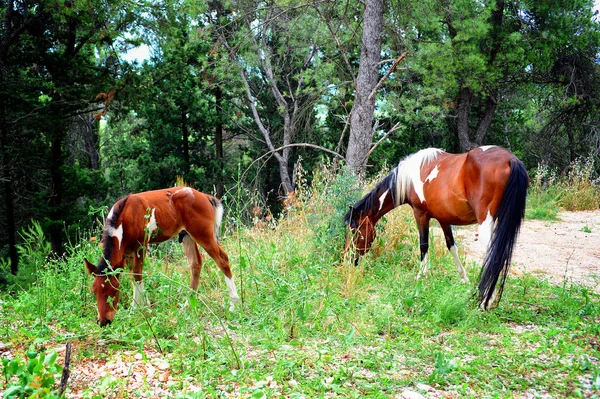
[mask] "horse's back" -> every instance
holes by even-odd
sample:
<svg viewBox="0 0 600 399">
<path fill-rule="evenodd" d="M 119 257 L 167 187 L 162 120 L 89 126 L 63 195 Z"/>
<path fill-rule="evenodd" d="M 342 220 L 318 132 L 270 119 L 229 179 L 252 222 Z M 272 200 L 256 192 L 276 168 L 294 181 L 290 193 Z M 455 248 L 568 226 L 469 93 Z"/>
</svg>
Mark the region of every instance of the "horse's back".
<svg viewBox="0 0 600 399">
<path fill-rule="evenodd" d="M 138 239 L 149 231 L 154 230 L 149 242 L 160 242 L 170 239 L 188 226 L 197 224 L 212 226 L 214 213 L 210 201 L 210 196 L 188 187 L 176 187 L 143 192 L 130 195 L 123 213 L 123 223 L 126 234 L 134 240 Z"/>
</svg>

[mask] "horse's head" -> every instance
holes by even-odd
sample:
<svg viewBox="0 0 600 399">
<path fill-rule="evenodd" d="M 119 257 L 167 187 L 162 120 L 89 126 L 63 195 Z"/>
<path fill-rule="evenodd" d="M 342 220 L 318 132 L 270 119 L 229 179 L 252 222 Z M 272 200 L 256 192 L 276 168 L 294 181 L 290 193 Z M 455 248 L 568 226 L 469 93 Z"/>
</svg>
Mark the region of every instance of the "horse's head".
<svg viewBox="0 0 600 399">
<path fill-rule="evenodd" d="M 346 235 L 346 249 L 348 249 L 351 243 L 355 249 L 358 256 L 364 256 L 371 248 L 372 243 L 376 236 L 376 229 L 370 214 L 362 212 L 351 206 L 344 219 L 348 225 L 351 235 Z M 355 260 L 356 263 L 358 261 L 358 257 Z"/>
<path fill-rule="evenodd" d="M 114 273 L 101 272 L 98 268 L 86 259 L 85 264 L 88 273 L 94 277 L 94 280 L 92 286 L 92 291 L 95 295 L 97 300 L 98 324 L 102 327 L 111 323 L 114 318 L 119 300 L 120 296 L 120 285 L 118 272 Z"/>
</svg>

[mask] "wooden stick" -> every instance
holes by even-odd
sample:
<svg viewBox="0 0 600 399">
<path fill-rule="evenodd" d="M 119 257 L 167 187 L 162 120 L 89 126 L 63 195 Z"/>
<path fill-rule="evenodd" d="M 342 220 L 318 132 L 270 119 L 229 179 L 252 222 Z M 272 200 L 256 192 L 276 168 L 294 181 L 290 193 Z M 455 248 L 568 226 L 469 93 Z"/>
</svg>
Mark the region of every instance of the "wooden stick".
<svg viewBox="0 0 600 399">
<path fill-rule="evenodd" d="M 71 342 L 67 342 L 66 347 L 65 359 L 64 366 L 60 383 L 58 394 L 61 398 L 66 389 L 68 380 L 70 375 L 70 365 L 71 349 L 72 345 Z"/>
</svg>

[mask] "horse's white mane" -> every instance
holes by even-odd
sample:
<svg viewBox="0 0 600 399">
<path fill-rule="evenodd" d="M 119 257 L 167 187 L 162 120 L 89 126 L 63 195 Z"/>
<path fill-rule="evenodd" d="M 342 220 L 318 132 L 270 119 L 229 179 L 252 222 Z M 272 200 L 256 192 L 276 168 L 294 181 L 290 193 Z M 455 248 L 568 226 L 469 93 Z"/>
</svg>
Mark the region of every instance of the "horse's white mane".
<svg viewBox="0 0 600 399">
<path fill-rule="evenodd" d="M 416 190 L 419 186 L 422 189 L 423 183 L 420 176 L 421 167 L 425 164 L 435 159 L 443 150 L 435 148 L 427 148 L 410 155 L 403 159 L 396 168 L 396 189 L 398 205 L 405 203 L 407 199 L 411 187 L 414 186 Z"/>
</svg>

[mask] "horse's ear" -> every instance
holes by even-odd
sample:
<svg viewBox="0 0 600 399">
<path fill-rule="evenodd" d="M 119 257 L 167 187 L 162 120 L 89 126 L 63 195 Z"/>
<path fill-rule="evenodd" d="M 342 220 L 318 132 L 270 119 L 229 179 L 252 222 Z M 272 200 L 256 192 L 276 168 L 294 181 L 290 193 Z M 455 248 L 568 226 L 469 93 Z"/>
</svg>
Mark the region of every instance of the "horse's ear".
<svg viewBox="0 0 600 399">
<path fill-rule="evenodd" d="M 91 263 L 86 259 L 84 259 L 85 265 L 87 270 L 90 275 L 93 275 L 96 271 L 97 269 L 95 265 Z"/>
</svg>

